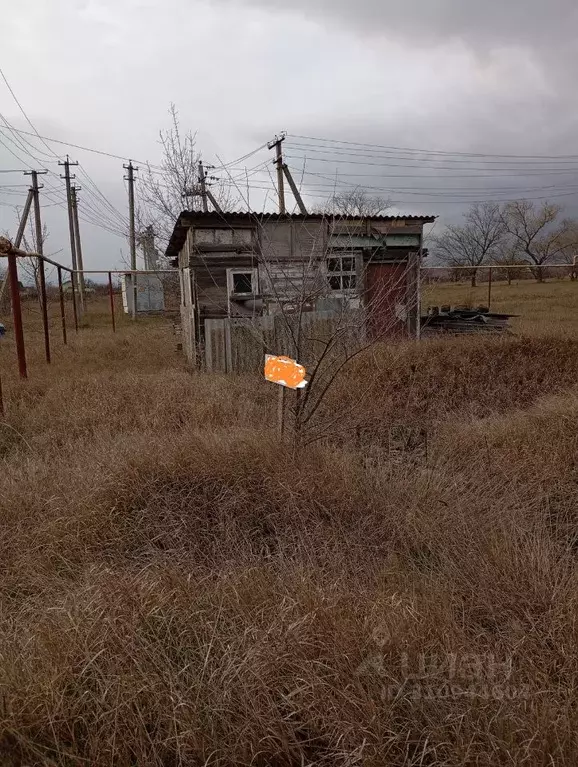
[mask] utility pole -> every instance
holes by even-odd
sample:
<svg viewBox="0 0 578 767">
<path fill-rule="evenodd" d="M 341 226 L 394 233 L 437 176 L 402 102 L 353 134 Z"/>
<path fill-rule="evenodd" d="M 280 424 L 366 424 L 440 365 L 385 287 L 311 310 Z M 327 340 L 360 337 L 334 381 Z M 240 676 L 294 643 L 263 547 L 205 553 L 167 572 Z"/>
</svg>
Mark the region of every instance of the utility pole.
<svg viewBox="0 0 578 767">
<path fill-rule="evenodd" d="M 200 192 L 194 189 L 189 188 L 185 188 L 182 196 L 187 202 L 187 206 L 189 203 L 189 198 L 193 198 L 196 196 L 202 196 L 202 205 L 204 213 L 209 212 L 208 207 L 208 202 L 209 200 L 218 214 L 224 214 L 217 200 L 210 190 L 206 183 L 207 179 L 206 172 L 201 161 L 199 163 L 199 175 L 198 179 Z M 193 207 L 191 202 L 191 209 Z"/>
<path fill-rule="evenodd" d="M 122 167 L 129 173 L 125 178 L 128 182 L 129 212 L 129 238 L 131 258 L 131 271 L 136 272 L 137 267 L 136 252 L 135 206 L 134 185 L 134 171 L 139 169 L 133 166 L 132 161 Z M 132 313 L 132 319 L 136 321 L 137 311 L 137 275 L 133 273 L 131 276 L 131 280 L 133 300 Z"/>
<path fill-rule="evenodd" d="M 279 213 L 282 215 L 286 214 L 284 186 L 284 175 L 282 149 L 282 143 L 285 139 L 285 135 L 281 134 L 280 136 L 276 136 L 274 141 L 268 143 L 268 148 L 271 149 L 276 148 L 276 158 L 274 161 L 277 167 L 278 201 L 279 199 Z"/>
<path fill-rule="evenodd" d="M 279 206 L 279 214 L 286 214 L 286 207 L 284 187 L 284 178 L 285 176 L 302 215 L 306 216 L 308 213 L 300 193 L 288 167 L 283 161 L 282 148 L 282 143 L 285 139 L 285 135 L 283 132 L 267 145 L 269 149 L 276 148 L 276 158 L 274 161 L 277 167 L 277 175 Z"/>
<path fill-rule="evenodd" d="M 33 190 L 29 188 L 28 194 L 20 222 L 19 226 L 14 243 L 14 248 L 20 248 L 21 243 L 24 235 L 26 226 L 30 212 L 34 196 L 33 194 Z"/>
<path fill-rule="evenodd" d="M 41 257 L 43 254 L 43 239 L 41 219 L 39 191 L 44 186 L 40 186 L 38 182 L 38 175 L 43 175 L 47 173 L 47 170 L 40 171 L 31 170 L 33 171 L 25 172 L 25 175 L 31 175 L 31 190 L 33 199 L 34 211 L 35 232 L 36 246 L 36 251 Z"/>
<path fill-rule="evenodd" d="M 47 173 L 47 170 L 39 171 L 33 170 L 25 173 L 25 175 L 30 175 L 32 184 L 30 190 L 33 199 L 36 249 L 38 256 L 38 282 L 36 286 L 40 296 L 40 302 L 42 315 L 45 347 L 45 354 L 47 363 L 51 362 L 48 316 L 45 270 L 43 255 L 43 237 L 40 206 L 40 201 L 39 190 L 43 187 L 38 184 L 38 175 L 43 175 Z"/>
<path fill-rule="evenodd" d="M 80 272 L 78 280 L 81 310 L 84 310 L 84 302 L 85 290 L 83 258 L 79 224 L 77 192 L 81 190 L 81 187 L 74 185 L 71 188 L 71 201 L 73 217 L 73 224 L 75 239 L 76 254 L 78 267 Z"/>
<path fill-rule="evenodd" d="M 139 235 L 138 244 L 142 247 L 143 253 L 145 270 L 152 271 L 158 269 L 158 253 L 155 246 L 155 231 L 153 225 L 148 225 L 143 232 Z"/>
<path fill-rule="evenodd" d="M 206 194 L 208 198 L 211 202 L 216 212 L 220 214 L 224 214 L 221 208 L 216 199 L 210 190 L 211 189 L 206 188 Z"/>
<path fill-rule="evenodd" d="M 14 247 L 19 249 L 22 241 L 33 201 L 33 193 L 32 189 L 29 189 L 23 212 L 20 221 L 18 230 L 14 242 Z M 4 294 L 6 287 L 9 283 L 9 272 L 7 271 L 0 287 L 0 307 L 1 307 Z"/>
<path fill-rule="evenodd" d="M 294 196 L 300 211 L 302 215 L 307 216 L 308 213 L 300 193 L 295 183 L 291 173 L 287 165 L 283 163 L 283 172 L 284 172 L 292 192 Z"/>
<path fill-rule="evenodd" d="M 203 210 L 206 214 L 208 211 L 207 193 L 206 184 L 206 177 L 202 161 L 199 161 L 198 166 L 199 177 L 199 181 L 201 192 Z"/>
<path fill-rule="evenodd" d="M 77 276 L 76 272 L 78 268 L 76 249 L 76 241 L 74 227 L 74 219 L 72 205 L 71 180 L 76 176 L 70 174 L 70 166 L 77 166 L 79 162 L 71 162 L 68 155 L 64 162 L 58 162 L 59 166 L 64 166 L 65 174 L 61 178 L 65 179 L 67 200 L 71 256 L 73 272 L 71 276 L 71 280 L 73 284 L 77 282 Z"/>
</svg>

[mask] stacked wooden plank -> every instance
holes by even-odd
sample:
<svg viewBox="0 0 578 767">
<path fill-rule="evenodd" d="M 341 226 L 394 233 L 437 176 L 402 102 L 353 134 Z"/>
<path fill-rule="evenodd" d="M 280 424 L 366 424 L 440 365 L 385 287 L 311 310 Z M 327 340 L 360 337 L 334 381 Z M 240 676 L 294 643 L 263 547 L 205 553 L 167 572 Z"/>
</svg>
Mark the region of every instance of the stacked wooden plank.
<svg viewBox="0 0 578 767">
<path fill-rule="evenodd" d="M 426 316 L 421 317 L 423 335 L 448 334 L 481 334 L 509 332 L 509 320 L 516 315 L 497 313 L 491 313 L 487 307 L 480 307 L 474 308 L 443 306 L 439 307 L 429 307 Z"/>
</svg>

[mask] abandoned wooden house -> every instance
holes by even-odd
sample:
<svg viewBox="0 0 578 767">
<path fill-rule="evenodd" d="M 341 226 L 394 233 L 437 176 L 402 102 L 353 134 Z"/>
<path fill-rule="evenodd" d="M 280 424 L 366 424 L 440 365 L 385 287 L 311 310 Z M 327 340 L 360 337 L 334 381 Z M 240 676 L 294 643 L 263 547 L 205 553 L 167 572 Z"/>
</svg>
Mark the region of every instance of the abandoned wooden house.
<svg viewBox="0 0 578 767">
<path fill-rule="evenodd" d="M 297 314 L 306 322 L 350 311 L 362 315 L 367 332 L 375 335 L 416 335 L 419 325 L 419 278 L 424 224 L 434 222 L 433 216 L 385 216 L 348 218 L 323 215 L 289 215 L 248 213 L 182 212 L 176 224 L 165 255 L 180 272 L 182 301 L 181 310 L 183 345 L 189 360 L 213 370 L 243 370 L 231 345 L 231 328 L 274 327 L 275 316 Z M 277 353 L 290 353 L 282 348 L 277 344 Z"/>
</svg>

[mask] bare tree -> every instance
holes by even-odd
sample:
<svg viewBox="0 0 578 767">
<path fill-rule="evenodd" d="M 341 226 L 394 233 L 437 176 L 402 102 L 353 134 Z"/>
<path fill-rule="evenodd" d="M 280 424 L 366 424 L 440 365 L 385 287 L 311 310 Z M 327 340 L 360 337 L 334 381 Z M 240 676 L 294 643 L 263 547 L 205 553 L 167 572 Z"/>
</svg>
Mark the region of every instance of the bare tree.
<svg viewBox="0 0 578 767">
<path fill-rule="evenodd" d="M 260 227 L 259 239 L 266 253 L 258 258 L 261 297 L 268 320 L 264 321 L 259 312 L 236 314 L 247 321 L 238 323 L 236 333 L 251 334 L 253 339 L 252 352 L 244 345 L 245 364 L 258 365 L 263 353 L 288 355 L 306 366 L 309 379 L 306 388 L 288 395 L 287 409 L 290 416 L 285 428 L 292 433 L 295 444 L 305 444 L 352 428 L 356 420 L 353 415 L 363 409 L 366 391 L 359 391 L 352 412 L 328 412 L 326 405 L 334 387 L 360 355 L 369 353 L 383 340 L 406 335 L 411 318 L 418 313 L 417 280 L 417 255 L 407 263 L 390 266 L 391 276 L 384 280 L 372 272 L 373 258 L 362 254 L 355 240 L 362 227 L 345 227 L 342 219 L 329 216 L 325 222 L 296 224 L 292 237 L 293 256 L 289 257 L 281 233 L 286 224 L 281 221 L 273 231 Z M 338 225 L 340 244 L 328 246 L 325 234 L 328 226 Z M 383 251 L 383 246 L 376 246 L 376 250 Z"/>
<path fill-rule="evenodd" d="M 179 215 L 184 210 L 201 210 L 201 199 L 199 179 L 199 164 L 201 154 L 197 147 L 196 136 L 191 130 L 183 132 L 175 105 L 171 104 L 169 112 L 171 121 L 169 129 L 159 131 L 159 136 L 162 153 L 160 169 L 149 165 L 144 169 L 139 188 L 139 209 L 137 213 L 139 231 L 144 232 L 146 228 L 152 226 L 155 233 L 163 245 L 167 244 Z M 216 182 L 211 190 L 216 200 L 225 209 L 232 204 L 230 193 L 224 185 Z"/>
<path fill-rule="evenodd" d="M 509 268 L 504 269 L 506 279 L 509 286 L 515 280 L 523 279 L 524 275 L 528 268 L 516 242 L 512 239 L 506 245 L 499 254 L 494 257 L 492 263 L 501 266 L 505 266 Z"/>
<path fill-rule="evenodd" d="M 434 251 L 438 259 L 444 264 L 450 267 L 472 266 L 470 274 L 472 287 L 475 287 L 479 267 L 494 259 L 499 252 L 500 246 L 504 243 L 506 236 L 506 226 L 499 207 L 495 202 L 485 202 L 480 204 L 474 204 L 464 216 L 464 222 L 463 226 L 453 225 L 448 225 L 442 235 L 432 238 L 434 245 Z"/>
<path fill-rule="evenodd" d="M 318 212 L 347 217 L 361 216 L 366 217 L 373 217 L 385 214 L 392 205 L 391 201 L 382 197 L 370 195 L 366 190 L 361 187 L 355 187 L 350 190 L 338 192 L 332 196 L 328 203 L 319 210 Z"/>
<path fill-rule="evenodd" d="M 575 281 L 578 277 L 578 222 L 571 220 L 568 223 L 568 228 L 565 237 L 567 244 L 556 257 L 555 261 L 569 265 L 568 273 L 572 281 Z"/>
<path fill-rule="evenodd" d="M 50 234 L 46 223 L 42 224 L 41 242 L 42 243 L 38 243 L 34 226 L 33 221 L 29 220 L 27 230 L 24 234 L 22 240 L 23 249 L 31 253 L 38 253 L 41 245 L 43 251 Z M 33 282 L 41 301 L 40 286 L 40 262 L 37 257 L 31 256 L 19 259 L 19 266 L 24 274 Z M 47 282 L 53 274 L 53 268 L 45 266 L 45 275 Z M 17 209 L 18 220 L 20 221 L 21 214 Z M 57 254 L 50 254 L 51 257 Z"/>
<path fill-rule="evenodd" d="M 564 256 L 574 250 L 578 241 L 575 221 L 560 218 L 562 210 L 560 206 L 546 202 L 539 206 L 530 201 L 521 200 L 507 204 L 502 210 L 502 219 L 507 230 L 514 239 L 525 261 L 533 266 L 532 271 L 537 281 L 542 282 L 544 278 L 544 266 L 550 263 L 559 262 Z"/>
</svg>

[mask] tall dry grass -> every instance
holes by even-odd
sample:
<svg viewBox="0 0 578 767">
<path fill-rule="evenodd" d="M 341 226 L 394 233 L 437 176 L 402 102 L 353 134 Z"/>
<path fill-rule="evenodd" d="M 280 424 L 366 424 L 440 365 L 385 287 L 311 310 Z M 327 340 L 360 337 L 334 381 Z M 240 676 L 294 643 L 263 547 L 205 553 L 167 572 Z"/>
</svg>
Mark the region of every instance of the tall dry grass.
<svg viewBox="0 0 578 767">
<path fill-rule="evenodd" d="M 344 416 L 328 435 L 299 450 L 278 443 L 274 425 L 276 391 L 262 380 L 194 375 L 185 369 L 166 323 L 122 326 L 116 338 L 97 323 L 26 384 L 6 376 L 8 412 L 0 433 L 0 762 L 7 765 L 497 765 L 576 765 L 577 598 L 578 342 L 567 338 L 446 341 L 376 350 L 371 360 L 359 361 L 329 394 L 318 417 Z"/>
<path fill-rule="evenodd" d="M 526 279 L 514 280 L 510 285 L 494 271 L 494 281 L 492 285 L 490 298 L 492 311 L 512 314 L 511 327 L 517 332 L 527 335 L 538 336 L 565 335 L 571 337 L 575 336 L 578 326 L 578 283 L 559 277 L 550 278 L 541 283 Z M 481 282 L 474 288 L 466 281 L 459 283 L 432 283 L 423 285 L 422 299 L 424 310 L 429 306 L 442 305 L 451 305 L 488 306 L 488 274 L 480 272 Z"/>
</svg>

